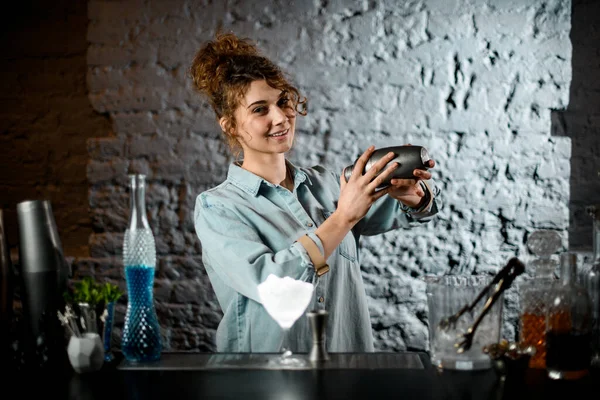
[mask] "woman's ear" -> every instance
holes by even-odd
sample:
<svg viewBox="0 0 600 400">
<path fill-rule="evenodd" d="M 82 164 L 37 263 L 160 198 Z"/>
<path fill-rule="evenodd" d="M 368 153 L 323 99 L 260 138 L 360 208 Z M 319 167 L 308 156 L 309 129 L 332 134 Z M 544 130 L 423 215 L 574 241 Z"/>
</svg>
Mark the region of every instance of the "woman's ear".
<svg viewBox="0 0 600 400">
<path fill-rule="evenodd" d="M 219 124 L 223 132 L 227 135 L 231 134 L 230 133 L 229 130 L 230 126 L 229 121 L 226 117 L 221 117 L 219 120 Z"/>
</svg>

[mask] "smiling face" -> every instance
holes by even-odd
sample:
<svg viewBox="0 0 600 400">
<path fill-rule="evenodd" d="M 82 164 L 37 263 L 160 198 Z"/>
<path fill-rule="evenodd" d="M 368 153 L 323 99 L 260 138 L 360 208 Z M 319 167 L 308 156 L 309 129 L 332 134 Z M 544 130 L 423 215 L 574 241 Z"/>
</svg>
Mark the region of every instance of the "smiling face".
<svg viewBox="0 0 600 400">
<path fill-rule="evenodd" d="M 234 132 L 243 150 L 244 156 L 244 164 L 258 162 L 270 159 L 276 155 L 280 156 L 291 149 L 294 137 L 296 112 L 295 105 L 286 92 L 269 86 L 263 79 L 252 82 L 234 113 L 236 121 L 236 132 Z M 221 119 L 221 125 L 224 130 L 227 125 L 225 119 Z"/>
</svg>

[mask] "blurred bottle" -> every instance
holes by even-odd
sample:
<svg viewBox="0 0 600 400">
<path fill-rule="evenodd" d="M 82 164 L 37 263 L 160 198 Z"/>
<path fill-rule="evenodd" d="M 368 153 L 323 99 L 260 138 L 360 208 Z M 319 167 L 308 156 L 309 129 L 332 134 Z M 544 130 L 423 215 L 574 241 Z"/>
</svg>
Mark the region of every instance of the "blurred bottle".
<svg viewBox="0 0 600 400">
<path fill-rule="evenodd" d="M 547 317 L 546 344 L 546 364 L 548 377 L 552 379 L 578 379 L 588 375 L 590 366 L 591 322 L 591 305 L 590 298 L 586 290 L 576 281 L 577 267 L 577 255 L 572 252 L 564 252 L 560 258 L 560 280 L 554 287 L 549 303 Z"/>
<path fill-rule="evenodd" d="M 50 202 L 46 200 L 33 200 L 17 203 L 17 209 L 19 232 L 19 261 L 20 291 L 25 322 L 25 329 L 22 342 L 28 367 L 52 370 L 68 364 L 65 348 L 66 343 L 64 331 L 57 317 L 57 311 L 64 308 L 63 294 L 67 286 L 67 281 L 70 274 L 70 268 L 64 257 L 62 247 Z"/>
<path fill-rule="evenodd" d="M 14 273 L 9 250 L 4 221 L 3 209 L 0 209 L 0 361 L 3 365 L 9 357 L 9 346 L 11 339 L 11 333 L 13 313 L 14 277 Z"/>
<path fill-rule="evenodd" d="M 581 283 L 586 289 L 590 297 L 592 312 L 591 365 L 594 368 L 600 368 L 600 204 L 587 207 L 586 210 L 593 219 L 593 257 L 591 261 L 584 264 L 580 275 Z"/>
<path fill-rule="evenodd" d="M 534 346 L 536 350 L 529 363 L 529 367 L 542 369 L 546 368 L 546 316 L 548 307 L 549 295 L 552 285 L 556 283 L 555 272 L 559 263 L 551 257 L 561 248 L 561 236 L 554 230 L 540 230 L 534 232 L 527 241 L 527 247 L 538 257 L 530 263 L 530 269 L 534 271 L 532 278 L 521 285 L 519 290 L 521 298 L 520 331 L 520 343 L 526 346 Z"/>
</svg>

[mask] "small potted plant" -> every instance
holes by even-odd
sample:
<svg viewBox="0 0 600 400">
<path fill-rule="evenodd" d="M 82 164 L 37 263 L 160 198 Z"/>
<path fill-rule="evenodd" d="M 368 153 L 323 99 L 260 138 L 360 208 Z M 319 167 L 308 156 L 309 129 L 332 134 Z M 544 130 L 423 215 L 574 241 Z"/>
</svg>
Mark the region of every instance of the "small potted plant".
<svg viewBox="0 0 600 400">
<path fill-rule="evenodd" d="M 74 283 L 63 295 L 66 303 L 65 314 L 59 313 L 59 318 L 73 336 L 80 338 L 84 336 L 102 335 L 103 359 L 110 362 L 114 358 L 111 349 L 111 342 L 115 302 L 124 294 L 118 286 L 109 282 L 98 283 L 91 277 L 86 277 Z M 103 328 L 98 329 L 99 325 Z"/>
<path fill-rule="evenodd" d="M 63 295 L 65 301 L 75 312 L 79 317 L 77 320 L 80 330 L 86 332 L 93 332 L 98 333 L 98 324 L 97 317 L 99 308 L 103 307 L 103 301 L 100 287 L 92 277 L 85 277 L 77 282 L 73 283 L 72 287 L 66 291 Z"/>
</svg>

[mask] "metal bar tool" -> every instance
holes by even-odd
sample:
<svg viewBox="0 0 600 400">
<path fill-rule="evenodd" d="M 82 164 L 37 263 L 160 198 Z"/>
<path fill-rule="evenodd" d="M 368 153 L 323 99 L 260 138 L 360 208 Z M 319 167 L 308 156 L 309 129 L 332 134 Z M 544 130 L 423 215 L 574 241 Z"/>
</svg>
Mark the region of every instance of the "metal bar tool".
<svg viewBox="0 0 600 400">
<path fill-rule="evenodd" d="M 451 327 L 455 326 L 457 320 L 466 312 L 472 310 L 485 295 L 491 292 L 484 305 L 482 311 L 473 324 L 464 334 L 460 336 L 461 340 L 455 344 L 458 354 L 470 349 L 477 328 L 485 316 L 503 292 L 510 287 L 516 277 L 524 272 L 525 268 L 524 264 L 517 258 L 513 257 L 508 262 L 506 266 L 500 270 L 490 283 L 482 290 L 473 302 L 466 305 L 457 313 L 441 321 L 439 325 L 439 329 L 446 330 Z"/>
<path fill-rule="evenodd" d="M 311 327 L 312 337 L 312 347 L 309 354 L 309 360 L 314 363 L 322 362 L 328 360 L 329 358 L 326 348 L 325 342 L 326 334 L 326 329 L 328 313 L 326 310 L 316 310 L 306 313 Z"/>
</svg>

